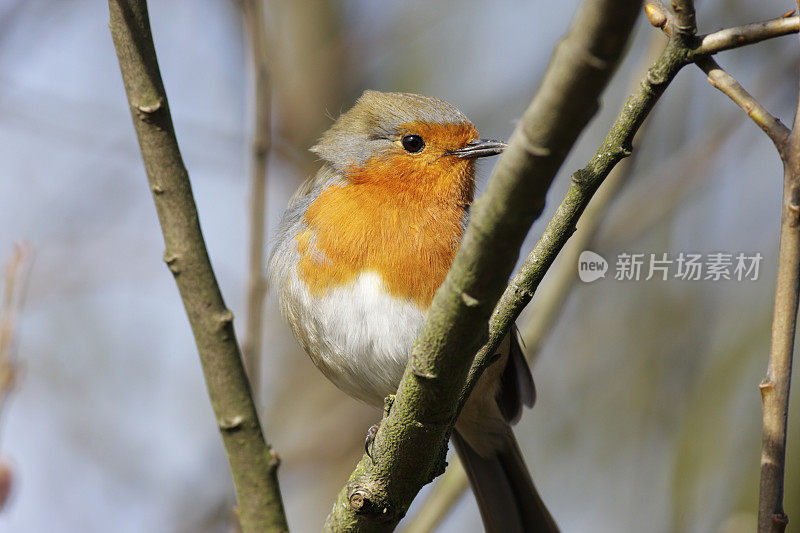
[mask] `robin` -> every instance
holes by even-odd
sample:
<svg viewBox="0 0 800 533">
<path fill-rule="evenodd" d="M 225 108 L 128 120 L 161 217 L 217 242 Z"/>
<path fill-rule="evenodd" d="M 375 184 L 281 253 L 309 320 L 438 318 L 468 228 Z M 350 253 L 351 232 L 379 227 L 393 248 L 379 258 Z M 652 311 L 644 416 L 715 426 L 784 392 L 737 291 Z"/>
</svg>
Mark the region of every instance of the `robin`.
<svg viewBox="0 0 800 533">
<path fill-rule="evenodd" d="M 301 345 L 324 375 L 349 396 L 380 407 L 386 397 L 396 392 L 413 345 L 424 324 L 434 293 L 444 280 L 462 238 L 474 192 L 475 159 L 502 153 L 504 142 L 480 139 L 474 125 L 457 109 L 443 100 L 412 94 L 366 91 L 351 109 L 340 116 L 312 149 L 324 164 L 293 196 L 282 219 L 269 265 L 271 281 L 279 296 L 281 309 Z M 468 473 L 487 531 L 504 532 L 553 531 L 557 529 L 536 491 L 510 426 L 520 418 L 523 405 L 532 406 L 535 398 L 534 384 L 515 332 L 504 339 L 499 360 L 485 371 L 463 409 L 453 432 L 453 443 Z"/>
</svg>

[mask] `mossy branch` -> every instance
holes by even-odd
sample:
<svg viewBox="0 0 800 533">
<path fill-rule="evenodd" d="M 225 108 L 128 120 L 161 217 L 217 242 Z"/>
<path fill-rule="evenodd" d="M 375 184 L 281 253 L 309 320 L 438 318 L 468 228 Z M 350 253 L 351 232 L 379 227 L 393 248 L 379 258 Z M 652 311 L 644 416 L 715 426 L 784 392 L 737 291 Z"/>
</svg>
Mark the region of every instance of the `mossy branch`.
<svg viewBox="0 0 800 533">
<path fill-rule="evenodd" d="M 233 326 L 233 315 L 226 307 L 214 274 L 202 234 L 188 174 L 181 157 L 155 52 L 145 0 L 109 0 L 110 27 L 136 132 L 166 247 L 164 258 L 176 281 L 197 345 L 212 405 L 228 456 L 237 492 L 240 522 L 243 532 L 288 531 L 277 478 L 278 456 L 265 442 L 243 365 Z"/>
<path fill-rule="evenodd" d="M 511 138 L 507 151 L 502 155 L 484 193 L 473 206 L 469 225 L 450 272 L 434 298 L 424 330 L 415 345 L 396 396 L 388 408 L 374 442 L 373 460 L 364 455 L 339 496 L 325 526 L 332 531 L 392 531 L 420 489 L 443 470 L 448 437 L 458 413 L 458 402 L 474 353 L 486 341 L 488 320 L 505 286 L 531 224 L 541 213 L 550 183 L 582 129 L 598 109 L 598 97 L 607 84 L 623 52 L 641 4 L 631 0 L 587 1 L 580 9 L 568 35 L 558 44 L 538 91 Z"/>
</svg>

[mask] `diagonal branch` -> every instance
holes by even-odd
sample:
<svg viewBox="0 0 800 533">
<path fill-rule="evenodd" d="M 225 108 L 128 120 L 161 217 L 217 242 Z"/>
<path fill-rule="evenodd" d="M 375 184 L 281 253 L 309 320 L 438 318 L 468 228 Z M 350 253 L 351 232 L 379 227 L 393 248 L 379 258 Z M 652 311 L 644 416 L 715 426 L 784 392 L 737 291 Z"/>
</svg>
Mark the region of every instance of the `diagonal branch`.
<svg viewBox="0 0 800 533">
<path fill-rule="evenodd" d="M 241 525 L 244 532 L 288 531 L 277 478 L 278 457 L 265 442 L 241 358 L 233 326 L 233 315 L 226 307 L 214 274 L 202 234 L 188 174 L 181 157 L 155 52 L 145 0 L 109 0 L 110 27 L 144 163 L 166 246 L 164 259 L 175 278 L 197 345 L 211 401 L 228 456 L 237 492 Z"/>
<path fill-rule="evenodd" d="M 473 206 L 469 225 L 448 276 L 434 298 L 424 330 L 416 343 L 393 404 L 388 408 L 374 442 L 375 463 L 365 455 L 339 496 L 325 526 L 330 530 L 392 531 L 421 487 L 442 472 L 448 437 L 458 413 L 457 405 L 473 355 L 485 338 L 487 321 L 519 254 L 520 246 L 533 221 L 541 212 L 550 183 L 578 135 L 598 108 L 597 100 L 619 61 L 641 4 L 638 0 L 604 0 L 584 2 L 569 33 L 559 44 L 537 92 L 502 155 L 484 193 Z"/>
<path fill-rule="evenodd" d="M 769 137 L 778 149 L 782 150 L 790 131 L 782 122 L 763 107 L 759 102 L 742 87 L 736 79 L 721 68 L 715 60 L 710 57 L 704 57 L 696 60 L 696 64 L 707 74 L 709 83 L 726 95 L 745 111 L 748 115 Z"/>
</svg>

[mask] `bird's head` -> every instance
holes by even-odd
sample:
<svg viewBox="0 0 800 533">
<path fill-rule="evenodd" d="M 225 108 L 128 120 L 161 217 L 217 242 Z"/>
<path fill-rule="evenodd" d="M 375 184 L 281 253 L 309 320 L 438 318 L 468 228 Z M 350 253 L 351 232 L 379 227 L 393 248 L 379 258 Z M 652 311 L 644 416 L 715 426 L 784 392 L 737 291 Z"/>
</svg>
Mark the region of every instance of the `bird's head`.
<svg viewBox="0 0 800 533">
<path fill-rule="evenodd" d="M 479 138 L 475 126 L 456 108 L 442 100 L 408 93 L 387 93 L 367 90 L 351 109 L 340 116 L 330 129 L 323 134 L 318 144 L 311 149 L 350 182 L 384 186 L 399 193 L 412 192 L 430 197 L 441 194 L 451 196 L 456 193 L 462 202 L 467 195 L 470 202 L 474 185 L 474 159 L 499 154 L 505 148 L 505 143 Z"/>
</svg>

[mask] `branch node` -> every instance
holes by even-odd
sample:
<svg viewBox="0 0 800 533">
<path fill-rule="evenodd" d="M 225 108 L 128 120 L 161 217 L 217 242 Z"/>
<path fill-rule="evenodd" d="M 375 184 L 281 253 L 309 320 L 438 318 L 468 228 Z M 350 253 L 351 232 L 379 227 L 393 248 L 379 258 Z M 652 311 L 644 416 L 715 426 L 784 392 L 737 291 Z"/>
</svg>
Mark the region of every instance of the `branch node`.
<svg viewBox="0 0 800 533">
<path fill-rule="evenodd" d="M 653 90 L 653 88 L 662 86 L 666 84 L 670 81 L 669 78 L 662 73 L 656 73 L 653 68 L 648 70 L 646 77 L 646 89 L 649 91 Z"/>
<path fill-rule="evenodd" d="M 369 515 L 375 520 L 379 522 L 386 522 L 392 520 L 394 517 L 388 504 L 378 502 L 374 494 L 369 490 L 360 485 L 353 488 L 348 497 L 348 502 L 351 509 L 357 514 L 364 514 Z"/>
<path fill-rule="evenodd" d="M 528 302 L 533 298 L 534 292 L 525 285 L 513 279 L 510 285 L 515 294 L 519 296 L 523 301 Z"/>
<path fill-rule="evenodd" d="M 155 103 L 147 104 L 137 104 L 133 106 L 136 111 L 136 114 L 140 120 L 148 124 L 156 124 L 156 114 L 163 109 L 163 104 L 164 100 L 163 97 L 159 97 Z M 163 128 L 159 125 L 155 125 L 158 129 L 163 131 Z"/>
<path fill-rule="evenodd" d="M 763 402 L 773 391 L 774 393 L 775 383 L 772 379 L 766 378 L 759 383 L 759 388 L 762 398 Z"/>
<path fill-rule="evenodd" d="M 592 173 L 584 168 L 576 171 L 572 174 L 571 179 L 574 184 L 581 187 L 587 186 L 592 177 Z"/>
<path fill-rule="evenodd" d="M 772 515 L 772 520 L 774 524 L 781 527 L 785 529 L 789 522 L 788 514 L 783 513 L 776 513 Z"/>
<path fill-rule="evenodd" d="M 217 314 L 215 318 L 217 319 L 219 329 L 223 329 L 232 323 L 234 319 L 233 311 L 226 309 L 225 310 Z"/>
<path fill-rule="evenodd" d="M 644 7 L 645 13 L 651 25 L 655 27 L 663 29 L 667 21 L 667 17 L 665 13 L 660 9 L 656 6 L 652 4 L 646 4 Z"/>
<path fill-rule="evenodd" d="M 424 371 L 420 369 L 414 364 L 412 367 L 412 372 L 415 377 L 425 380 L 432 380 L 437 379 L 438 375 L 432 372 Z"/>
<path fill-rule="evenodd" d="M 151 115 L 158 111 L 162 107 L 163 103 L 163 98 L 159 97 L 155 103 L 143 105 L 135 105 L 136 109 L 142 114 L 147 115 Z"/>
<path fill-rule="evenodd" d="M 536 144 L 530 138 L 523 130 L 519 136 L 522 139 L 519 143 L 525 151 L 533 157 L 538 158 L 543 158 L 551 155 L 551 149 L 547 147 Z M 511 142 L 515 141 L 512 138 Z"/>
<path fill-rule="evenodd" d="M 221 430 L 229 432 L 235 431 L 241 428 L 245 420 L 245 417 L 241 415 L 236 415 L 229 418 L 222 418 L 218 419 L 218 426 Z"/>
<path fill-rule="evenodd" d="M 788 18 L 794 15 L 796 11 L 797 10 L 792 10 L 788 11 L 781 16 L 781 18 Z"/>
<path fill-rule="evenodd" d="M 480 306 L 480 300 L 468 294 L 467 292 L 461 291 L 460 295 L 463 302 L 466 306 L 472 308 Z"/>
<path fill-rule="evenodd" d="M 368 498 L 365 492 L 358 490 L 349 495 L 349 503 L 352 509 L 357 513 L 361 512 L 365 505 L 368 500 Z"/>
<path fill-rule="evenodd" d="M 167 265 L 170 271 L 176 276 L 181 273 L 181 267 L 179 262 L 181 255 L 177 253 L 171 252 L 169 250 L 165 250 L 163 258 L 164 261 Z"/>
<path fill-rule="evenodd" d="M 165 190 L 162 185 L 158 184 L 153 184 L 151 187 L 151 192 L 152 190 L 153 194 L 158 195 L 162 194 L 166 191 Z"/>
<path fill-rule="evenodd" d="M 270 453 L 270 459 L 269 464 L 271 468 L 276 469 L 280 466 L 281 462 L 281 459 L 279 455 L 275 449 L 270 448 L 269 455 Z"/>
</svg>

